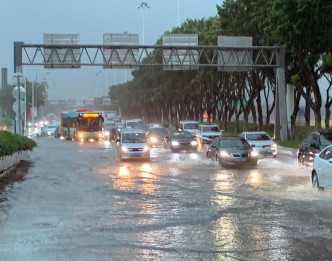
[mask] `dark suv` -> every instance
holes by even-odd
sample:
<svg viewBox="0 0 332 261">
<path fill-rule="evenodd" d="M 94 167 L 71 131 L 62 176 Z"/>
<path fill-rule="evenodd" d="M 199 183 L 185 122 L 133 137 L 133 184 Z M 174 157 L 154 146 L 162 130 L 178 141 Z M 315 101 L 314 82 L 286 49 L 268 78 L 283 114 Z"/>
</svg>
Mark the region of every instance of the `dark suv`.
<svg viewBox="0 0 332 261">
<path fill-rule="evenodd" d="M 332 132 L 312 132 L 305 138 L 299 146 L 297 154 L 298 162 L 304 165 L 308 165 L 311 166 L 316 155 L 324 148 L 329 145 L 332 145 Z"/>
</svg>

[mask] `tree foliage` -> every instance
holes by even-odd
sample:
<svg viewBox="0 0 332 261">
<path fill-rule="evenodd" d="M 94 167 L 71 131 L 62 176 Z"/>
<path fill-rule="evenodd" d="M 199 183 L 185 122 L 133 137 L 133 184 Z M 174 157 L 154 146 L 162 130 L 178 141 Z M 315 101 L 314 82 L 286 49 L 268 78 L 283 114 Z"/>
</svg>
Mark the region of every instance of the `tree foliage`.
<svg viewBox="0 0 332 261">
<path fill-rule="evenodd" d="M 288 83 L 293 83 L 296 89 L 296 101 L 299 102 L 301 96 L 306 100 L 307 106 L 315 112 L 316 128 L 320 129 L 320 110 L 322 102 L 321 93 L 318 82 L 323 77 L 328 79 L 331 74 L 332 16 L 332 2 L 328 0 L 224 0 L 222 4 L 217 7 L 217 15 L 213 17 L 200 19 L 188 19 L 180 26 L 166 32 L 174 34 L 198 34 L 199 45 L 210 45 L 215 46 L 219 35 L 234 36 L 253 36 L 253 46 L 263 45 L 268 46 L 280 45 L 286 47 L 286 78 Z M 221 122 L 224 128 L 227 129 L 227 123 L 233 119 L 239 120 L 241 115 L 244 121 L 243 129 L 247 128 L 248 119 L 250 114 L 261 130 L 263 123 L 263 117 L 268 124 L 275 105 L 274 99 L 269 99 L 270 95 L 275 96 L 276 90 L 275 73 L 273 69 L 264 69 L 238 73 L 222 72 L 209 68 L 201 68 L 196 71 L 164 71 L 162 67 L 141 66 L 138 70 L 132 72 L 134 79 L 129 82 L 111 87 L 110 96 L 119 100 L 124 115 L 128 117 L 142 117 L 150 121 L 162 121 L 174 123 L 182 119 L 192 119 L 201 120 L 201 115 L 206 111 L 210 116 L 212 120 Z M 295 123 L 297 105 L 293 113 Z M 161 37 L 155 44 L 161 44 Z M 332 105 L 327 100 L 326 105 Z M 266 110 L 262 112 L 265 105 Z"/>
</svg>

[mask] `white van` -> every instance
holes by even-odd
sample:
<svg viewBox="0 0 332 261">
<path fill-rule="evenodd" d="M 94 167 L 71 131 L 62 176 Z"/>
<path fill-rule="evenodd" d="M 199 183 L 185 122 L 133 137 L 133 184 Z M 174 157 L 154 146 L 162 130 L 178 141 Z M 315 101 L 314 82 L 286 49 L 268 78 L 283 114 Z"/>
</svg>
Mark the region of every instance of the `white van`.
<svg viewBox="0 0 332 261">
<path fill-rule="evenodd" d="M 182 130 L 187 131 L 194 137 L 196 137 L 196 133 L 197 133 L 199 127 L 199 123 L 197 121 L 193 121 L 187 120 L 189 121 L 180 121 L 179 124 L 180 126 L 178 127 Z"/>
</svg>

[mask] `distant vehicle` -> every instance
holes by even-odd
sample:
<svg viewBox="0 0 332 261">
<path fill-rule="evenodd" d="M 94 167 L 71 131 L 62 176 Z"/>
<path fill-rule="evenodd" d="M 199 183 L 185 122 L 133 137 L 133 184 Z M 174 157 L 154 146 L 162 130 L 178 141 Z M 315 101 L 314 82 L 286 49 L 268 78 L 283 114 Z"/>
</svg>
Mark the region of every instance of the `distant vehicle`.
<svg viewBox="0 0 332 261">
<path fill-rule="evenodd" d="M 331 189 L 332 187 L 332 145 L 325 147 L 314 159 L 313 164 L 312 173 L 311 177 L 313 188 L 316 188 L 320 190 L 324 190 L 324 188 L 328 188 Z"/>
<path fill-rule="evenodd" d="M 104 122 L 103 131 L 105 139 L 116 140 L 116 138 L 115 134 L 117 130 L 117 125 L 115 121 L 106 121 L 108 122 Z"/>
<path fill-rule="evenodd" d="M 131 120 L 126 120 L 124 126 L 126 128 L 141 129 L 146 131 L 148 129 L 147 125 L 142 121 L 144 120 L 138 119 L 129 119 Z"/>
<path fill-rule="evenodd" d="M 304 139 L 301 143 L 298 148 L 297 157 L 299 163 L 303 165 L 305 165 L 312 166 L 313 162 L 314 159 L 317 154 L 328 145 L 332 145 L 332 132 L 312 132 L 306 137 Z"/>
<path fill-rule="evenodd" d="M 188 131 L 193 137 L 195 137 L 198 130 L 199 123 L 197 121 L 193 121 L 187 120 L 189 121 L 180 121 L 179 124 L 179 128 L 184 131 Z"/>
<path fill-rule="evenodd" d="M 259 153 L 259 156 L 264 157 L 276 157 L 277 155 L 277 147 L 274 141 L 273 140 L 266 132 L 261 131 L 259 132 L 242 132 L 239 136 L 247 140 L 251 147 Z"/>
<path fill-rule="evenodd" d="M 170 136 L 166 136 L 164 139 L 164 148 L 169 148 L 174 152 L 185 150 L 186 151 L 190 151 L 197 152 L 197 142 L 195 138 L 187 131 L 171 131 Z"/>
<path fill-rule="evenodd" d="M 149 123 L 148 125 L 148 129 L 161 128 L 163 128 L 163 125 L 160 123 Z"/>
<path fill-rule="evenodd" d="M 100 112 L 88 111 L 71 111 L 67 112 L 61 112 L 61 132 L 62 136 L 66 139 L 70 139 L 82 141 L 93 140 L 98 140 L 103 138 L 102 128 L 103 126 L 103 117 Z"/>
<path fill-rule="evenodd" d="M 61 131 L 61 125 L 59 124 L 56 128 L 55 132 L 54 136 L 55 134 L 55 138 L 62 138 Z"/>
<path fill-rule="evenodd" d="M 236 136 L 221 136 L 223 137 L 218 137 L 213 140 L 207 148 L 206 157 L 219 161 L 219 162 L 222 167 L 233 166 L 237 167 L 242 166 L 257 166 L 258 155 L 257 151 L 254 151 L 247 141 L 244 138 Z"/>
<path fill-rule="evenodd" d="M 158 127 L 160 128 L 153 128 L 149 129 L 146 133 L 147 135 L 148 145 L 151 147 L 162 147 L 163 145 L 164 138 L 168 135 L 168 131 L 166 128 L 162 128 Z"/>
<path fill-rule="evenodd" d="M 222 133 L 218 126 L 215 124 L 201 124 L 200 126 L 199 124 L 198 130 L 196 134 L 197 142 L 200 144 L 210 144 L 213 139 L 222 135 Z"/>
<path fill-rule="evenodd" d="M 118 156 L 121 160 L 124 159 L 137 159 L 141 158 L 146 159 L 150 159 L 150 149 L 147 143 L 147 140 L 146 135 L 144 130 L 140 129 L 139 129 L 126 128 L 121 130 L 119 139 L 117 141 L 117 152 Z"/>
<path fill-rule="evenodd" d="M 41 129 L 41 136 L 50 136 L 55 135 L 57 127 L 61 126 L 59 125 L 61 124 L 50 124 L 43 126 Z"/>
</svg>

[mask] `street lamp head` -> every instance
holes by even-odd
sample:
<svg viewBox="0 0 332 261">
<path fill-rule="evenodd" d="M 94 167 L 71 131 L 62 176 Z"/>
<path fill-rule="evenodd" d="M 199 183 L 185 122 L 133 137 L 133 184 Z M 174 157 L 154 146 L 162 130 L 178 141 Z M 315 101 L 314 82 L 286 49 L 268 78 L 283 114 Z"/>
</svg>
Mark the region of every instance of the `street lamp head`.
<svg viewBox="0 0 332 261">
<path fill-rule="evenodd" d="M 146 2 L 140 2 L 142 3 L 138 6 L 139 10 L 141 8 L 145 9 L 146 8 L 150 8 L 150 5 Z"/>
</svg>

